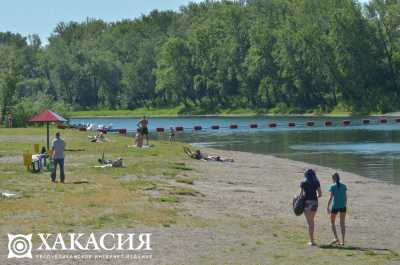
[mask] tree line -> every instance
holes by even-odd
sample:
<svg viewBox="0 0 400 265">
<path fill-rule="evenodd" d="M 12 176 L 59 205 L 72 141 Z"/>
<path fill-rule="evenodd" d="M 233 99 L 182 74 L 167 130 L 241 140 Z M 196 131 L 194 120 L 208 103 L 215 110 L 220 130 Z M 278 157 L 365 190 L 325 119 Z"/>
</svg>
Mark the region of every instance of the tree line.
<svg viewBox="0 0 400 265">
<path fill-rule="evenodd" d="M 262 0 L 216 1 L 209 0 L 199 3 L 190 3 L 177 11 L 154 11 L 139 18 L 108 23 L 97 19 L 88 19 L 83 22 L 58 23 L 45 46 L 36 34 L 26 37 L 8 32 L 0 33 L 0 113 L 3 120 L 7 111 L 12 111 L 22 117 L 44 106 L 50 106 L 56 110 L 131 109 L 142 107 L 171 107 L 182 105 L 185 112 L 196 111 L 212 112 L 226 108 L 247 108 L 265 112 L 285 113 L 290 112 L 329 112 L 337 109 L 360 113 L 398 111 L 400 103 L 400 0 L 372 0 L 365 6 L 354 0 Z"/>
</svg>

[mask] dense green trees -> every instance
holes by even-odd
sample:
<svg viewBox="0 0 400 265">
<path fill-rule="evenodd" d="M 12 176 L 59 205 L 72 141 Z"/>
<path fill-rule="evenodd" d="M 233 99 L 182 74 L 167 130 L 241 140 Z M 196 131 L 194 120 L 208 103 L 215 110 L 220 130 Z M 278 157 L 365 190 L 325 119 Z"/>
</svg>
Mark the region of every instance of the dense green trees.
<svg viewBox="0 0 400 265">
<path fill-rule="evenodd" d="M 100 20 L 88 19 L 81 23 L 72 22 L 58 24 L 45 47 L 37 36 L 23 37 L 17 34 L 0 33 L 0 105 L 1 117 L 16 106 L 21 110 L 21 102 L 48 104 L 57 104 L 57 109 L 129 109 L 154 106 L 164 107 L 182 105 L 187 110 L 196 109 L 212 112 L 222 108 L 251 108 L 263 111 L 285 112 L 289 111 L 302 112 L 314 111 L 327 112 L 340 108 L 355 112 L 392 111 L 400 109 L 400 2 L 395 0 L 371 0 L 369 4 L 364 6 L 353 0 L 245 0 L 239 1 L 205 1 L 198 4 L 192 3 L 181 8 L 180 12 L 163 12 L 155 11 L 138 19 L 107 23 Z"/>
</svg>

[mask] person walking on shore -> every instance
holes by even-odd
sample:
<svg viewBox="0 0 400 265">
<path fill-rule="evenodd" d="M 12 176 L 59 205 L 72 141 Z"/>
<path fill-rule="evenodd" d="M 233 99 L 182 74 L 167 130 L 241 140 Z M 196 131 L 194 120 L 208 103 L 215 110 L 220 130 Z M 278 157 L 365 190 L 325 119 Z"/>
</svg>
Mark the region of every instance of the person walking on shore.
<svg viewBox="0 0 400 265">
<path fill-rule="evenodd" d="M 13 117 L 11 112 L 9 112 L 7 116 L 7 124 L 8 128 L 12 128 L 13 126 Z"/>
<path fill-rule="evenodd" d="M 65 143 L 63 139 L 61 139 L 60 134 L 59 132 L 56 133 L 56 137 L 52 142 L 52 158 L 54 162 L 54 165 L 53 170 L 51 174 L 51 178 L 52 182 L 55 182 L 56 178 L 57 165 L 59 165 L 60 169 L 60 183 L 64 183 L 65 179 L 64 166 L 64 152 L 66 144 Z"/>
<path fill-rule="evenodd" d="M 345 232 L 346 234 L 345 222 L 347 207 L 347 189 L 346 185 L 340 182 L 340 177 L 338 173 L 334 173 L 332 177 L 333 184 L 329 188 L 330 193 L 330 197 L 328 202 L 327 209 L 328 215 L 330 214 L 331 225 L 332 231 L 334 235 L 334 239 L 331 244 L 339 244 L 343 246 L 345 243 Z M 339 212 L 340 214 L 340 223 L 342 239 L 342 242 L 339 240 L 336 229 L 336 217 Z"/>
<path fill-rule="evenodd" d="M 137 125 L 141 130 L 141 134 L 146 140 L 146 145 L 149 145 L 149 133 L 148 126 L 149 122 L 145 115 L 140 121 L 139 121 Z"/>
<path fill-rule="evenodd" d="M 309 238 L 310 240 L 308 244 L 311 246 L 315 246 L 316 245 L 314 237 L 315 221 L 314 222 L 315 217 L 318 207 L 318 198 L 322 196 L 322 192 L 320 187 L 320 183 L 318 179 L 314 170 L 309 169 L 304 172 L 304 180 L 300 183 L 301 191 L 301 196 L 304 196 L 305 200 L 305 206 L 304 213 L 308 226 Z"/>
</svg>

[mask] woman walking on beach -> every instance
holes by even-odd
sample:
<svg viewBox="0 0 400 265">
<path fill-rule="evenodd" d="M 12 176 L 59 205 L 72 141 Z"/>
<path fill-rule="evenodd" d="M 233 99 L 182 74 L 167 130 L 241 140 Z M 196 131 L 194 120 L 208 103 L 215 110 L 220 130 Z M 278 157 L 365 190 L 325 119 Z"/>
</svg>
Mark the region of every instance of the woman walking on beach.
<svg viewBox="0 0 400 265">
<path fill-rule="evenodd" d="M 305 200 L 305 205 L 304 214 L 308 225 L 308 229 L 309 235 L 310 240 L 308 244 L 311 246 L 315 246 L 314 233 L 315 224 L 314 220 L 318 207 L 318 198 L 322 196 L 322 194 L 319 181 L 314 170 L 309 169 L 304 172 L 304 180 L 300 183 L 301 191 L 301 196 L 304 196 Z"/>
<path fill-rule="evenodd" d="M 338 173 L 335 173 L 332 177 L 333 184 L 329 188 L 330 193 L 330 197 L 328 202 L 327 211 L 330 215 L 331 223 L 332 230 L 334 235 L 334 239 L 331 244 L 339 244 L 343 246 L 345 243 L 345 220 L 347 208 L 347 189 L 346 185 L 340 182 L 340 177 Z M 339 212 L 340 214 L 340 223 L 342 238 L 342 242 L 340 242 L 337 234 L 336 227 L 336 217 Z"/>
</svg>

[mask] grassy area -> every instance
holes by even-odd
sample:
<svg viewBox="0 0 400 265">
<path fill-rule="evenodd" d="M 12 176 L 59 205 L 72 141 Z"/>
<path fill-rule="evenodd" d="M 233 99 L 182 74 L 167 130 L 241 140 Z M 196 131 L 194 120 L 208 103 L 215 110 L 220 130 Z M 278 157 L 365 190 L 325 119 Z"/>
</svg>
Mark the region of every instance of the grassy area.
<svg viewBox="0 0 400 265">
<path fill-rule="evenodd" d="M 224 109 L 213 112 L 197 109 L 186 109 L 182 106 L 177 107 L 169 108 L 140 108 L 132 110 L 104 110 L 82 111 L 74 111 L 67 113 L 67 117 L 139 117 L 144 115 L 151 116 L 165 116 L 194 115 L 256 115 L 261 113 L 250 109 L 241 108 L 237 109 Z"/>
<path fill-rule="evenodd" d="M 207 109 L 202 109 L 197 107 L 186 108 L 182 105 L 174 107 L 166 108 L 139 108 L 132 110 L 98 110 L 78 111 L 74 111 L 67 113 L 67 117 L 139 117 L 144 115 L 156 117 L 154 116 L 166 117 L 183 115 L 210 115 L 233 116 L 242 116 L 265 115 L 295 115 L 324 116 L 349 116 L 353 113 L 343 108 L 337 108 L 329 113 L 322 113 L 318 111 L 315 111 L 311 113 L 300 113 L 298 114 L 290 112 L 288 113 L 289 110 L 281 109 L 271 109 L 269 112 L 261 109 L 241 108 L 228 108 L 215 110 Z"/>
<path fill-rule="evenodd" d="M 75 111 L 67 113 L 67 117 L 139 117 L 144 115 L 153 116 L 175 116 L 179 114 L 181 110 L 181 107 L 176 107 L 174 108 L 140 108 L 133 110 L 101 110 L 79 111 Z"/>
<path fill-rule="evenodd" d="M 85 151 L 66 151 L 66 184 L 51 184 L 48 172 L 36 174 L 29 173 L 22 165 L 22 151 L 27 150 L 32 150 L 34 143 L 45 145 L 44 130 L 29 128 L 27 129 L 0 129 L 0 189 L 18 193 L 22 197 L 15 200 L 3 200 L 0 204 L 0 229 L 4 232 L 45 232 L 49 230 L 62 232 L 92 229 L 101 229 L 109 227 L 128 228 L 140 224 L 159 226 L 169 226 L 173 224 L 191 224 L 193 220 L 186 220 L 173 205 L 180 201 L 182 197 L 196 195 L 196 191 L 187 184 L 180 182 L 187 172 L 193 171 L 183 160 L 182 144 L 177 143 L 173 145 L 165 142 L 153 142 L 154 147 L 146 149 L 127 148 L 133 142 L 131 138 L 115 135 L 108 135 L 110 142 L 106 143 L 89 143 L 87 133 L 68 130 L 62 131 L 62 137 L 66 140 L 68 149 L 81 149 Z M 124 158 L 124 168 L 94 168 L 103 151 L 107 159 Z M 189 187 L 182 189 L 182 184 Z M 55 129 L 50 132 L 54 135 Z M 190 183 L 191 178 L 186 177 Z"/>
</svg>

